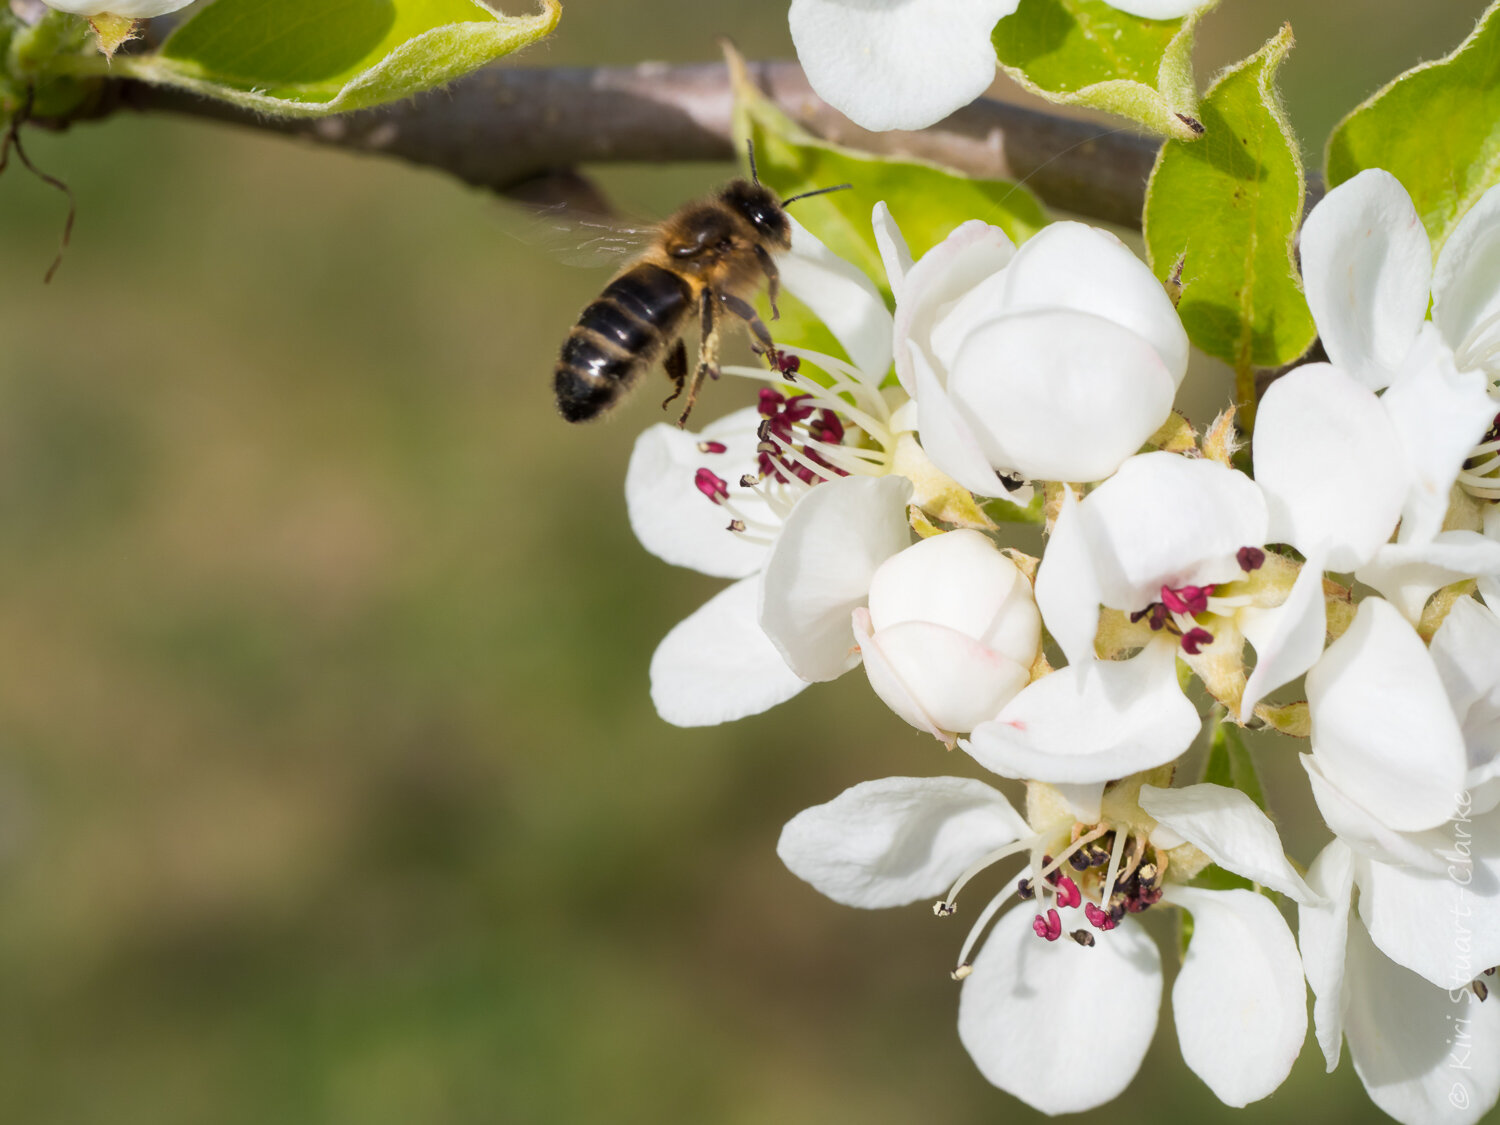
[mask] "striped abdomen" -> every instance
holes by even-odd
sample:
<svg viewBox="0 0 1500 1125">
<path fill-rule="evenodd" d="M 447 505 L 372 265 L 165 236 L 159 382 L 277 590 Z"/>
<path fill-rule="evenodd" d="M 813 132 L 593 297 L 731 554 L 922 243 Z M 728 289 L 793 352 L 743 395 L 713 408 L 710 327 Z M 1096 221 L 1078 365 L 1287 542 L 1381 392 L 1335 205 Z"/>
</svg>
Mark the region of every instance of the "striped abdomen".
<svg viewBox="0 0 1500 1125">
<path fill-rule="evenodd" d="M 554 378 L 559 409 L 567 421 L 584 421 L 596 416 L 613 404 L 680 334 L 691 308 L 692 291 L 688 283 L 668 270 L 644 261 L 611 281 L 599 298 L 584 309 L 561 351 Z"/>
</svg>

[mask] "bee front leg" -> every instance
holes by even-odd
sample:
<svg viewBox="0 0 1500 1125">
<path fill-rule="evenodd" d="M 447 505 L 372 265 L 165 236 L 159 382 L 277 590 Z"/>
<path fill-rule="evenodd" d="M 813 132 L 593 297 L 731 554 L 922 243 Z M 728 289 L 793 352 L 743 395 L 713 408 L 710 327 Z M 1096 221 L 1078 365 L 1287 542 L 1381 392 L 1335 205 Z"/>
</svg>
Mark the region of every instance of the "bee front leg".
<svg viewBox="0 0 1500 1125">
<path fill-rule="evenodd" d="M 773 320 L 779 319 L 779 311 L 777 307 L 777 299 L 780 288 L 780 276 L 779 269 L 770 253 L 762 246 L 757 243 L 755 250 L 758 261 L 768 280 L 768 294 Z"/>
<path fill-rule="evenodd" d="M 771 351 L 774 347 L 774 341 L 767 327 L 754 308 L 748 302 L 730 294 L 722 294 L 720 299 L 727 310 L 746 322 L 759 346 L 755 350 L 763 353 Z"/>
<path fill-rule="evenodd" d="M 662 404 L 663 410 L 683 393 L 686 385 L 688 365 L 686 347 L 680 336 L 667 354 L 664 361 L 665 371 L 674 386 L 674 391 Z"/>
<path fill-rule="evenodd" d="M 700 304 L 700 323 L 701 329 L 698 362 L 686 392 L 686 403 L 677 424 L 680 428 L 685 426 L 705 377 L 710 376 L 717 378 L 719 374 L 718 365 L 719 330 L 715 309 L 718 299 L 713 290 L 704 288 Z"/>
</svg>

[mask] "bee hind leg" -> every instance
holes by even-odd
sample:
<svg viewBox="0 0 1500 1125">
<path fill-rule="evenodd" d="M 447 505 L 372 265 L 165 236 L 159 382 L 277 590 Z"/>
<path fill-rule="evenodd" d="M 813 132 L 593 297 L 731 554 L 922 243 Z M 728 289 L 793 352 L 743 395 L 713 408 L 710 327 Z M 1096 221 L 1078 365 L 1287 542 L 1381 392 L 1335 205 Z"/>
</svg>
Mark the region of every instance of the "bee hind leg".
<svg viewBox="0 0 1500 1125">
<path fill-rule="evenodd" d="M 718 378 L 719 326 L 715 315 L 716 295 L 710 290 L 704 289 L 700 307 L 701 333 L 697 366 L 686 386 L 686 402 L 677 424 L 680 428 L 685 426 L 705 377 Z M 675 393 L 668 402 L 678 397 Z"/>
<path fill-rule="evenodd" d="M 674 385 L 673 393 L 663 401 L 661 408 L 665 409 L 669 404 L 682 395 L 686 386 L 688 365 L 686 347 L 683 341 L 679 337 L 664 359 L 665 372 Z"/>
</svg>

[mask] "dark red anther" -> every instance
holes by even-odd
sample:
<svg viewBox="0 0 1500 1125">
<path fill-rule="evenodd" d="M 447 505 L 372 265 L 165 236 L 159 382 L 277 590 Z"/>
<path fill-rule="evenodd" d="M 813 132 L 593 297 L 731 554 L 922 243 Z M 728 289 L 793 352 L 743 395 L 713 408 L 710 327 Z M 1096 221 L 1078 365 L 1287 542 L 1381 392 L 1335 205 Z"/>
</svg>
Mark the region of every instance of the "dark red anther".
<svg viewBox="0 0 1500 1125">
<path fill-rule="evenodd" d="M 1155 602 L 1146 608 L 1131 614 L 1129 619 L 1133 623 L 1137 623 L 1143 619 L 1147 619 L 1150 628 L 1154 631 L 1159 631 L 1165 627 L 1168 619 L 1166 607 L 1161 602 Z"/>
<path fill-rule="evenodd" d="M 1213 634 L 1201 627 L 1194 627 L 1182 636 L 1180 643 L 1182 648 L 1187 654 L 1196 656 L 1205 647 L 1213 642 Z"/>
<path fill-rule="evenodd" d="M 699 442 L 697 447 L 700 453 L 709 454 L 722 454 L 727 451 L 727 447 L 723 442 L 709 440 Z"/>
<path fill-rule="evenodd" d="M 781 407 L 786 402 L 786 396 L 770 387 L 761 387 L 758 394 L 758 412 L 765 417 L 770 417 L 778 413 Z"/>
<path fill-rule="evenodd" d="M 1090 924 L 1101 931 L 1108 931 L 1116 928 L 1117 920 L 1096 904 L 1091 902 L 1084 905 L 1085 917 Z"/>
<path fill-rule="evenodd" d="M 1237 562 L 1241 569 L 1247 573 L 1257 570 L 1264 564 L 1266 556 L 1265 551 L 1259 548 L 1247 546 L 1239 549 L 1236 554 Z"/>
<path fill-rule="evenodd" d="M 1175 589 L 1163 585 L 1161 588 L 1162 602 L 1171 613 L 1192 616 L 1207 611 L 1207 598 L 1214 592 L 1214 585 L 1198 586 L 1186 586 Z"/>
<path fill-rule="evenodd" d="M 727 483 L 707 468 L 699 468 L 695 474 L 695 485 L 702 494 L 716 504 L 721 503 L 728 498 L 729 494 Z"/>
<path fill-rule="evenodd" d="M 1036 916 L 1033 923 L 1033 929 L 1036 935 L 1050 942 L 1058 940 L 1062 933 L 1062 925 L 1060 917 L 1056 909 L 1049 908 L 1045 917 L 1041 915 Z"/>
<path fill-rule="evenodd" d="M 1081 890 L 1071 878 L 1065 876 L 1057 880 L 1056 885 L 1058 892 L 1058 902 L 1060 906 L 1067 908 L 1077 908 L 1082 902 Z"/>
<path fill-rule="evenodd" d="M 845 428 L 842 421 L 834 411 L 825 408 L 819 411 L 817 420 L 809 427 L 812 435 L 817 440 L 833 445 L 842 444 L 845 436 Z"/>
</svg>

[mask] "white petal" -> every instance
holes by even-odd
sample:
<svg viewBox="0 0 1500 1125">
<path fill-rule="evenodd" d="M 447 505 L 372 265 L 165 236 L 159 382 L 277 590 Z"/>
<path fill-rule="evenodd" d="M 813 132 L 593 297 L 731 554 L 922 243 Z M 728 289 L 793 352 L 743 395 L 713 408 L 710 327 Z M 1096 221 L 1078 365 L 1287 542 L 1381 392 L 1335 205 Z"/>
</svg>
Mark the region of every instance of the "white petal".
<svg viewBox="0 0 1500 1125">
<path fill-rule="evenodd" d="M 1206 0 L 1110 0 L 1111 7 L 1147 19 L 1163 20 L 1180 18 L 1205 5 Z"/>
<path fill-rule="evenodd" d="M 1155 1031 L 1162 988 L 1160 956 L 1153 941 L 1131 920 L 1102 936 L 1092 949 L 1065 939 L 1048 943 L 1032 933 L 1032 913 L 1017 907 L 999 920 L 962 987 L 958 1021 L 961 1040 L 986 1080 L 1041 1111 L 1052 1115 L 1090 1110 L 1111 1101 L 1125 1089 L 1138 1070 Z"/>
<path fill-rule="evenodd" d="M 758 579 L 751 576 L 728 587 L 679 624 L 661 641 L 650 664 L 651 696 L 661 718 L 682 728 L 713 725 L 760 713 L 799 694 L 808 684 L 792 671 L 757 623 Z"/>
<path fill-rule="evenodd" d="M 1397 832 L 1355 802 L 1322 772 L 1314 755 L 1304 754 L 1299 758 L 1308 774 L 1315 802 L 1327 825 L 1343 843 L 1362 856 L 1383 862 L 1401 864 L 1435 872 L 1442 872 L 1446 862 L 1439 853 L 1447 843 L 1439 829 L 1410 833 Z"/>
<path fill-rule="evenodd" d="M 1500 312 L 1500 193 L 1491 187 L 1463 217 L 1447 239 L 1439 255 L 1434 275 L 1432 318 L 1451 347 L 1458 351 L 1476 329 L 1490 342 L 1495 342 L 1494 328 L 1482 329 L 1483 323 Z"/>
<path fill-rule="evenodd" d="M 1487 969 L 1500 964 L 1500 815 L 1494 814 L 1456 821 L 1447 827 L 1449 853 L 1445 869 L 1437 874 L 1366 860 L 1357 867 L 1360 890 L 1359 912 L 1375 944 L 1394 961 L 1442 988 L 1462 988 Z"/>
<path fill-rule="evenodd" d="M 1468 765 L 1463 739 L 1434 666 L 1420 637 L 1390 604 L 1374 597 L 1363 600 L 1353 623 L 1306 676 L 1313 750 L 1322 772 L 1358 804 L 1397 832 L 1419 831 L 1442 824 L 1453 815 Z"/>
<path fill-rule="evenodd" d="M 868 608 L 858 607 L 852 613 L 852 629 L 870 685 L 878 697 L 900 717 L 911 725 L 930 734 L 938 740 L 949 742 L 956 731 L 941 727 L 928 712 L 923 703 L 906 684 L 898 669 L 874 641 Z"/>
<path fill-rule="evenodd" d="M 763 564 L 769 547 L 728 529 L 732 517 L 696 487 L 695 473 L 705 467 L 726 483 L 738 516 L 773 528 L 780 522 L 758 494 L 737 484 L 742 476 L 756 471 L 758 411 L 752 406 L 721 418 L 696 435 L 664 423 L 651 426 L 637 439 L 626 474 L 625 495 L 632 529 L 648 551 L 665 561 L 718 577 L 739 578 L 757 572 Z M 699 444 L 710 440 L 727 446 L 724 453 L 704 453 Z"/>
<path fill-rule="evenodd" d="M 1003 269 L 1015 253 L 1015 246 L 1003 230 L 977 220 L 969 220 L 954 229 L 942 242 L 928 250 L 905 274 L 901 299 L 894 317 L 894 343 L 896 371 L 902 386 L 914 397 L 918 397 L 907 345 L 908 340 L 923 348 L 932 359 L 931 335 L 939 317 L 983 281 Z"/>
<path fill-rule="evenodd" d="M 1487 379 L 1478 371 L 1460 372 L 1454 367 L 1454 356 L 1429 325 L 1382 399 L 1402 441 L 1411 474 L 1410 489 L 1403 510 L 1399 538 L 1400 543 L 1429 541 L 1442 527 L 1454 481 L 1468 456 L 1484 435 L 1496 415 L 1497 403 L 1489 396 Z"/>
<path fill-rule="evenodd" d="M 865 129 L 923 129 L 982 95 L 995 76 L 995 54 L 989 36 L 998 20 L 1014 11 L 1019 0 L 793 0 L 789 14 L 792 39 L 808 80 L 818 95 Z"/>
<path fill-rule="evenodd" d="M 1492 610 L 1500 612 L 1500 576 L 1481 576 L 1478 581 L 1478 589 L 1486 604 Z M 1483 517 L 1483 526 L 1485 537 L 1500 542 L 1500 504 L 1488 504 Z"/>
<path fill-rule="evenodd" d="M 893 907 L 943 895 L 963 871 L 986 854 L 1031 834 L 1028 828 L 1003 795 L 978 780 L 952 777 L 919 778 L 893 777 L 857 784 L 829 802 L 800 812 L 783 829 L 777 847 L 778 855 L 792 872 L 838 903 L 865 908 Z"/>
<path fill-rule="evenodd" d="M 48 6 L 60 11 L 78 15 L 91 16 L 107 13 L 132 18 L 150 18 L 179 10 L 187 6 L 193 0 L 43 0 Z"/>
<path fill-rule="evenodd" d="M 913 258 L 903 235 L 884 201 L 878 201 L 874 207 L 872 217 L 872 229 L 887 277 L 888 285 L 898 303 L 902 300 L 905 278 L 913 265 Z"/>
<path fill-rule="evenodd" d="M 1029 585 L 1017 566 L 985 535 L 975 530 L 961 529 L 923 539 L 882 564 L 872 578 L 869 595 L 870 613 L 877 631 L 905 622 L 923 622 L 945 626 L 1029 666 L 1036 657 L 1040 636 L 1040 623 Z"/>
<path fill-rule="evenodd" d="M 1061 221 L 1046 226 L 1020 248 L 1005 272 L 1004 313 L 1048 309 L 1071 309 L 1109 320 L 1151 343 L 1172 378 L 1174 387 L 1180 384 L 1188 365 L 1188 336 L 1166 291 L 1147 266 L 1121 240 L 1109 232 L 1077 222 Z"/>
<path fill-rule="evenodd" d="M 1029 680 L 1029 665 L 1021 664 L 944 625 L 927 622 L 905 622 L 878 631 L 860 647 L 873 689 L 895 711 L 917 728 L 927 730 L 934 726 L 946 732 L 968 732 L 981 723 L 994 719 Z M 915 700 L 922 710 L 919 716 L 908 715 L 902 708 L 905 700 Z M 889 680 L 899 681 L 900 689 L 887 695 Z"/>
<path fill-rule="evenodd" d="M 1016 696 L 994 721 L 976 727 L 969 741 L 960 745 L 984 766 L 1002 776 L 1051 782 L 1086 783 L 1119 778 L 1172 761 L 1187 749 L 1201 728 L 1200 716 L 1176 683 L 1176 646 L 1168 642 L 1150 643 L 1140 654 L 1126 661 L 1104 661 L 1068 667 L 1038 679 Z"/>
<path fill-rule="evenodd" d="M 782 285 L 805 304 L 825 324 L 841 344 L 855 367 L 875 386 L 886 376 L 892 361 L 892 316 L 875 286 L 863 272 L 834 253 L 793 218 L 788 217 L 792 230 L 792 250 L 777 261 Z"/>
<path fill-rule="evenodd" d="M 1173 1011 L 1184 1061 L 1226 1105 L 1241 1107 L 1270 1095 L 1283 1083 L 1302 1047 L 1307 1031 L 1306 995 L 1301 962 L 1290 929 L 1274 905 L 1262 895 L 1248 890 L 1219 891 L 1175 886 L 1167 890 L 1167 900 L 1192 912 L 1193 936 L 1173 989 Z"/>
<path fill-rule="evenodd" d="M 1388 171 L 1369 168 L 1329 192 L 1310 212 L 1301 231 L 1301 259 L 1307 298 L 1329 358 L 1372 391 L 1387 385 L 1414 341 L 1425 317 L 1432 271 L 1430 241 L 1406 190 Z"/>
<path fill-rule="evenodd" d="M 1083 482 L 1100 480 L 1112 473 L 1154 433 L 1169 414 L 1175 392 L 1173 376 L 1149 341 L 1109 320 L 1079 311 L 1049 309 L 1008 315 L 989 321 L 967 334 L 948 375 L 947 391 L 959 414 L 971 428 L 992 465 L 1011 468 L 1032 479 Z"/>
<path fill-rule="evenodd" d="M 1460 530 L 1439 533 L 1429 542 L 1387 544 L 1379 548 L 1370 561 L 1356 570 L 1356 578 L 1380 591 L 1410 622 L 1417 623 L 1430 596 L 1440 588 L 1471 577 L 1500 575 L 1500 542 L 1471 531 Z"/>
<path fill-rule="evenodd" d="M 1258 407 L 1254 452 L 1255 480 L 1266 490 L 1271 516 L 1271 541 L 1289 543 L 1306 555 L 1320 555 L 1334 571 L 1350 571 L 1368 559 L 1394 530 L 1411 481 L 1401 441 L 1390 417 L 1374 394 L 1340 369 L 1327 364 L 1305 364 L 1273 382 Z"/>
<path fill-rule="evenodd" d="M 1373 946 L 1360 926 L 1351 928 L 1348 952 L 1349 1003 L 1346 1015 L 1346 1034 L 1355 1068 L 1374 1104 L 1403 1125 L 1474 1125 L 1493 1108 L 1500 1094 L 1500 1004 L 1479 1002 L 1471 993 L 1454 996 L 1389 961 Z"/>
<path fill-rule="evenodd" d="M 1004 496 L 1009 492 L 980 444 L 972 428 L 958 413 L 937 376 L 926 354 L 914 341 L 908 347 L 912 392 L 915 397 L 922 448 L 932 463 L 955 481 L 981 496 Z"/>
<path fill-rule="evenodd" d="M 1089 540 L 1080 503 L 1072 488 L 1065 486 L 1063 503 L 1036 575 L 1035 596 L 1048 630 L 1067 656 L 1070 665 L 1080 666 L 1092 663 L 1102 595 L 1095 567 L 1100 559 Z"/>
<path fill-rule="evenodd" d="M 858 662 L 849 623 L 853 608 L 864 603 L 874 571 L 883 561 L 907 546 L 912 538 L 905 509 L 912 492 L 910 481 L 890 475 L 882 478 L 850 477 L 814 486 L 795 506 L 768 557 L 763 573 L 760 624 L 790 666 L 807 681 L 833 680 Z"/>
<path fill-rule="evenodd" d="M 1315 903 L 1318 898 L 1288 861 L 1276 828 L 1264 812 L 1245 793 L 1219 785 L 1205 783 L 1167 789 L 1143 784 L 1139 799 L 1142 809 L 1204 852 L 1219 866 L 1284 894 L 1303 904 Z"/>
<path fill-rule="evenodd" d="M 1475 812 L 1487 812 L 1495 803 L 1473 791 L 1490 786 L 1500 774 L 1500 617 L 1470 597 L 1456 601 L 1432 641 L 1429 650 L 1464 736 L 1468 755 L 1467 786 L 1475 798 Z"/>
<path fill-rule="evenodd" d="M 1235 556 L 1240 547 L 1266 543 L 1268 520 L 1263 494 L 1245 474 L 1210 461 L 1157 451 L 1133 457 L 1083 501 L 1081 509 L 1104 604 L 1131 613 L 1159 599 L 1162 586 L 1202 585 L 1230 581 L 1244 576 Z"/>
<path fill-rule="evenodd" d="M 1341 1052 L 1345 998 L 1344 975 L 1353 881 L 1353 856 L 1348 847 L 1336 839 L 1327 845 L 1309 868 L 1307 882 L 1324 900 L 1317 905 L 1299 904 L 1299 943 L 1306 978 L 1315 995 L 1314 1016 L 1316 1034 L 1330 1073 L 1337 1068 Z"/>
<path fill-rule="evenodd" d="M 1322 655 L 1326 634 L 1326 609 L 1323 590 L 1323 560 L 1314 557 L 1307 559 L 1286 600 L 1281 606 L 1267 609 L 1246 608 L 1239 613 L 1239 624 L 1256 651 L 1256 663 L 1243 692 L 1239 715 L 1242 722 L 1248 719 L 1257 703 L 1267 695 L 1304 674 Z"/>
</svg>

